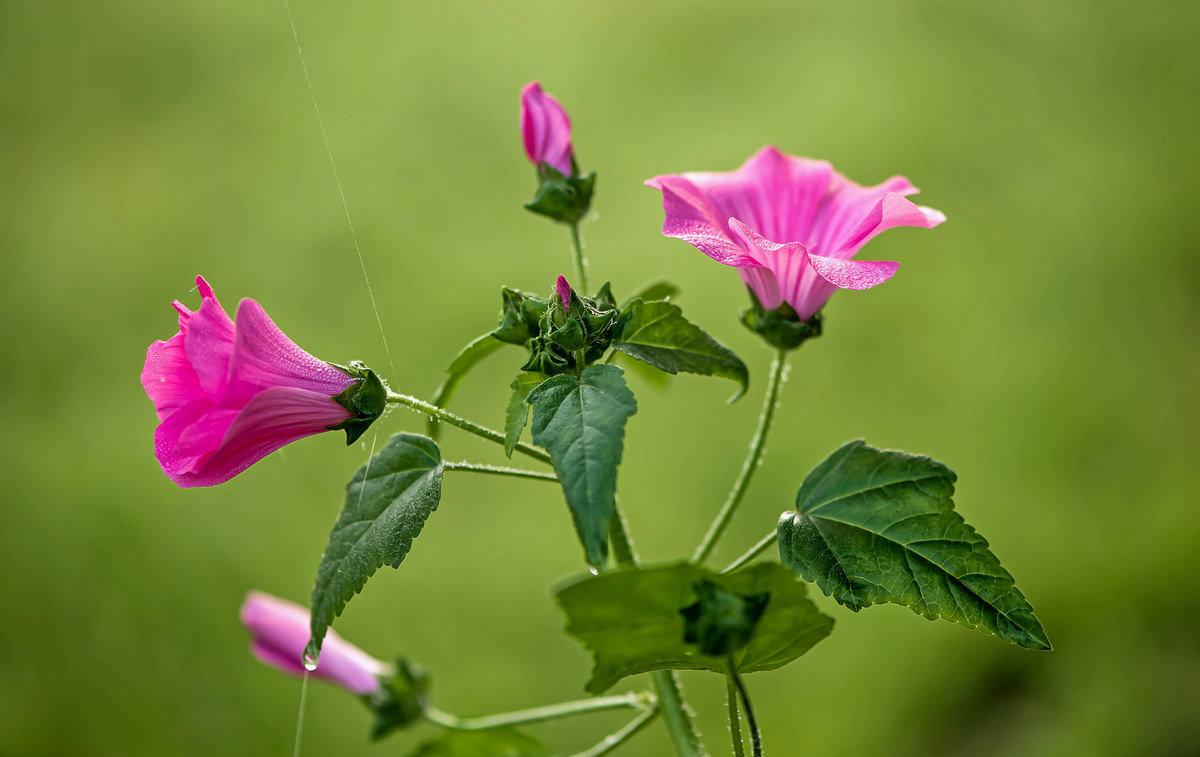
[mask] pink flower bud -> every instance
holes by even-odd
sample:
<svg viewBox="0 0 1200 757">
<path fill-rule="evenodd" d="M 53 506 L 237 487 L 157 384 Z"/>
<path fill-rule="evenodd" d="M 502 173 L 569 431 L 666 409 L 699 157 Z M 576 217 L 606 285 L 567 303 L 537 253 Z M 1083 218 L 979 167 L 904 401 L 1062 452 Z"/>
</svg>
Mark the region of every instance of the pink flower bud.
<svg viewBox="0 0 1200 757">
<path fill-rule="evenodd" d="M 168 340 L 155 342 L 148 349 L 141 380 L 154 405 L 160 422 L 155 434 L 155 454 L 165 474 L 181 487 L 210 486 L 229 480 L 266 455 L 298 439 L 324 431 L 353 417 L 350 411 L 332 399 L 358 380 L 344 371 L 305 352 L 279 330 L 255 300 L 243 299 L 238 306 L 236 323 L 227 316 L 205 279 L 196 277 L 203 304 L 194 313 L 177 301 L 173 304 L 179 315 L 179 332 Z"/>
<path fill-rule="evenodd" d="M 767 311 L 787 302 L 804 321 L 822 308 L 836 288 L 862 290 L 881 284 L 895 273 L 899 263 L 854 260 L 855 255 L 876 234 L 897 226 L 935 227 L 946 219 L 940 211 L 915 205 L 905 198 L 919 191 L 904 177 L 896 176 L 875 187 L 862 187 L 835 171 L 829 163 L 786 155 L 767 145 L 733 172 L 698 172 L 654 177 L 645 184 L 662 191 L 665 216 L 662 234 L 684 240 L 719 262 L 735 268 Z"/>
<path fill-rule="evenodd" d="M 569 310 L 571 288 L 564 276 L 560 275 L 557 280 L 556 285 L 556 292 L 561 301 L 564 310 Z"/>
<path fill-rule="evenodd" d="M 310 632 L 310 612 L 298 604 L 259 592 L 249 592 L 240 610 L 241 622 L 253 636 L 251 652 L 262 662 L 292 675 L 302 676 L 306 673 L 302 657 Z M 323 679 L 354 693 L 362 695 L 374 693 L 381 688 L 379 677 L 390 672 L 391 666 L 369 655 L 343 639 L 331 629 L 324 640 L 318 666 L 309 675 Z"/>
<path fill-rule="evenodd" d="M 564 175 L 571 176 L 573 151 L 571 140 L 571 124 L 566 112 L 555 98 L 545 93 L 537 81 L 533 81 L 524 87 L 521 94 L 521 128 L 525 151 L 530 161 L 535 165 L 546 163 Z"/>
</svg>

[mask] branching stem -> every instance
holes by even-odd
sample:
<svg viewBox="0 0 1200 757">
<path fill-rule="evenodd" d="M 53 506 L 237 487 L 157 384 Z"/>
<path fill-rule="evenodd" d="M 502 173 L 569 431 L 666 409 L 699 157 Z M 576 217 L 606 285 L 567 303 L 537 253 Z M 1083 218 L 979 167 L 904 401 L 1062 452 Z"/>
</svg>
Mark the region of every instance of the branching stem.
<svg viewBox="0 0 1200 757">
<path fill-rule="evenodd" d="M 779 531 L 775 530 L 765 536 L 745 553 L 722 571 L 722 573 L 730 573 L 745 565 L 765 551 L 777 541 Z"/>
<path fill-rule="evenodd" d="M 465 462 L 445 462 L 443 468 L 448 471 L 464 471 L 520 478 L 557 482 L 558 478 L 554 474 L 483 464 L 470 463 Z"/>
<path fill-rule="evenodd" d="M 582 296 L 586 296 L 588 292 L 587 273 L 587 264 L 584 256 L 582 243 L 577 222 L 570 225 L 572 245 L 576 276 L 577 280 L 574 288 Z"/>
<path fill-rule="evenodd" d="M 505 441 L 504 434 L 489 428 L 474 423 L 444 409 L 414 397 L 393 392 L 389 390 L 387 396 L 387 403 L 402 405 L 416 411 L 433 417 L 495 443 L 503 445 Z M 548 454 L 530 445 L 519 442 L 514 449 L 527 456 L 548 464 L 552 462 Z"/>
<path fill-rule="evenodd" d="M 572 756 L 573 757 L 600 757 L 615 749 L 638 732 L 659 714 L 659 709 L 656 707 L 641 714 L 620 730 L 606 737 L 599 743 L 590 749 Z"/>
<path fill-rule="evenodd" d="M 447 729 L 469 731 L 484 730 L 559 719 L 592 712 L 625 708 L 630 708 L 645 711 L 655 709 L 655 698 L 647 692 L 572 701 L 543 707 L 479 717 L 461 718 L 430 707 L 425 708 L 425 717 L 432 722 Z"/>
</svg>

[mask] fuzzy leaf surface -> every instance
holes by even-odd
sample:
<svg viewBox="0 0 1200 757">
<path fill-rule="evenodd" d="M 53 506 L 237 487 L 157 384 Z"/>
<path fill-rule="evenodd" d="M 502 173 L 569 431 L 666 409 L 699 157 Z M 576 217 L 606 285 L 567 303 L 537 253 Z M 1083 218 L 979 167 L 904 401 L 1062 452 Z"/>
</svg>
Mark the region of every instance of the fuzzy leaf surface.
<svg viewBox="0 0 1200 757">
<path fill-rule="evenodd" d="M 347 485 L 345 505 L 332 530 L 318 568 L 311 601 L 311 637 L 304 654 L 315 660 L 328 628 L 353 596 L 360 591 L 377 569 L 385 564 L 397 569 L 405 558 L 429 515 L 437 508 L 441 494 L 443 463 L 438 446 L 431 438 L 399 432 L 390 439 L 384 448 L 363 465 Z"/>
<path fill-rule="evenodd" d="M 607 558 L 609 528 L 614 510 L 617 470 L 622 454 L 625 421 L 638 409 L 633 394 L 626 385 L 620 368 L 610 365 L 593 365 L 583 371 L 580 377 L 562 373 L 546 380 L 529 393 L 527 401 L 533 408 L 532 437 L 534 442 L 549 451 L 589 564 L 600 566 Z"/>
<path fill-rule="evenodd" d="M 741 387 L 734 399 L 740 398 L 748 386 L 749 378 L 747 366 L 729 349 L 687 320 L 678 306 L 666 301 L 645 302 L 636 298 L 622 309 L 613 345 L 615 349 L 671 374 L 681 371 L 708 376 L 719 376 L 737 381 Z"/>
<path fill-rule="evenodd" d="M 844 444 L 810 473 L 799 490 L 795 511 L 785 512 L 778 525 L 780 556 L 785 565 L 851 610 L 886 602 L 907 606 L 927 619 L 947 619 L 1029 649 L 1051 649 L 1046 633 L 1012 578 L 989 549 L 988 542 L 955 512 L 952 498 L 956 476 L 946 466 L 927 457 L 874 448 L 859 440 Z"/>
<path fill-rule="evenodd" d="M 833 619 L 821 613 L 807 596 L 806 587 L 784 566 L 765 562 L 728 574 L 718 574 L 690 564 L 612 572 L 567 583 L 556 590 L 556 598 L 568 618 L 566 632 L 580 639 L 594 655 L 593 675 L 584 688 L 598 695 L 626 676 L 661 669 L 707 670 L 728 673 L 727 658 L 705 655 L 697 645 L 685 641 L 686 621 L 682 611 L 699 601 L 697 586 L 706 580 L 728 592 L 745 596 L 767 595 L 766 605 L 747 644 L 733 655 L 738 674 L 776 669 L 801 656 L 832 631 Z"/>
</svg>

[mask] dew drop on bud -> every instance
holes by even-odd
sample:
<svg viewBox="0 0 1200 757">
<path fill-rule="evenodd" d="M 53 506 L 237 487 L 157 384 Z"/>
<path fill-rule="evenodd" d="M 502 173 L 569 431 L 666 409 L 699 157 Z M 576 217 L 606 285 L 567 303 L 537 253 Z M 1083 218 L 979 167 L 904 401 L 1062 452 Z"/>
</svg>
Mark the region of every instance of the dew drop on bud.
<svg viewBox="0 0 1200 757">
<path fill-rule="evenodd" d="M 303 656 L 303 667 L 310 672 L 315 671 L 318 666 L 318 659 L 306 651 Z"/>
</svg>

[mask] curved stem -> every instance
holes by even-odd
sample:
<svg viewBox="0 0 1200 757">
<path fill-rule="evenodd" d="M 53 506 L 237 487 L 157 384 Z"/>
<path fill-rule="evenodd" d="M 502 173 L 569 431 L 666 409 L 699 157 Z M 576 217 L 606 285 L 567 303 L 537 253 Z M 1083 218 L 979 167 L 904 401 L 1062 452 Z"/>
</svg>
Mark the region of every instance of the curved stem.
<svg viewBox="0 0 1200 757">
<path fill-rule="evenodd" d="M 728 714 L 731 734 L 735 757 L 744 757 L 744 747 L 737 701 L 738 695 L 737 688 L 731 676 L 727 676 L 727 696 Z"/>
<path fill-rule="evenodd" d="M 736 687 L 741 696 L 742 702 L 751 736 L 753 753 L 753 757 L 762 757 L 762 748 L 761 737 L 747 691 L 741 679 L 734 669 L 731 658 L 729 679 Z"/>
<path fill-rule="evenodd" d="M 628 531 L 627 524 L 616 498 L 614 496 L 614 510 L 610 526 L 610 535 L 615 559 L 619 567 L 633 566 L 637 565 L 637 558 Z"/>
<path fill-rule="evenodd" d="M 557 482 L 558 478 L 554 474 L 531 471 L 513 468 L 471 463 L 465 462 L 447 462 L 442 465 L 446 471 L 465 471 L 513 477 Z"/>
<path fill-rule="evenodd" d="M 708 557 L 733 515 L 741 501 L 752 477 L 760 462 L 778 401 L 779 391 L 785 379 L 787 352 L 781 349 L 776 352 L 771 368 L 763 407 L 761 412 L 757 429 L 752 439 L 748 455 L 736 480 L 725 502 L 692 558 L 693 563 L 702 564 Z"/>
<path fill-rule="evenodd" d="M 614 696 L 567 702 L 549 706 L 487 716 L 464 718 L 457 717 L 431 707 L 425 709 L 426 718 L 437 725 L 454 730 L 475 731 L 559 719 L 576 715 L 613 709 L 630 708 L 645 711 L 654 707 L 654 698 L 647 693 Z"/>
<path fill-rule="evenodd" d="M 421 413 L 431 416 L 488 440 L 502 445 L 506 442 L 504 434 L 489 428 L 481 426 L 434 405 L 414 397 L 393 392 L 389 390 L 387 396 L 387 403 L 402 405 Z M 532 458 L 548 464 L 552 462 L 548 454 L 525 443 L 517 443 L 515 450 Z"/>
<path fill-rule="evenodd" d="M 769 533 L 749 550 L 723 570 L 722 573 L 729 573 L 739 568 L 748 563 L 765 551 L 776 542 L 778 535 L 778 531 L 776 530 Z"/>
<path fill-rule="evenodd" d="M 573 755 L 573 757 L 602 757 L 636 734 L 660 713 L 656 707 L 643 713 L 620 730 L 610 735 L 589 750 Z"/>
<path fill-rule="evenodd" d="M 588 292 L 587 275 L 587 264 L 583 252 L 583 248 L 579 232 L 578 223 L 573 223 L 570 226 L 576 276 L 577 280 L 575 288 L 582 296 L 586 296 Z"/>
</svg>

